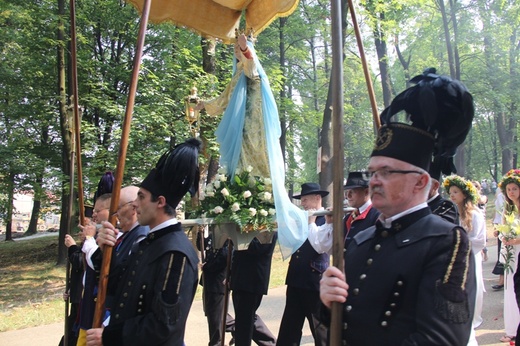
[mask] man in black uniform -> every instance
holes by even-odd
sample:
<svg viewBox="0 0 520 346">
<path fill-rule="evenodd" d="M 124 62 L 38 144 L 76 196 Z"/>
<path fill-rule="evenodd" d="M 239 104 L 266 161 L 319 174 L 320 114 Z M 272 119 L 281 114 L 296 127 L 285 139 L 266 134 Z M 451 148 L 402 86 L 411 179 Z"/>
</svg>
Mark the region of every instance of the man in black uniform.
<svg viewBox="0 0 520 346">
<path fill-rule="evenodd" d="M 64 240 L 65 244 L 68 249 L 68 259 L 70 263 L 69 288 L 69 292 L 64 292 L 64 300 L 67 301 L 67 297 L 71 305 L 70 308 L 70 313 L 68 317 L 68 325 L 69 329 L 68 336 L 68 345 L 76 345 L 77 339 L 78 326 L 76 323 L 79 311 L 79 307 L 82 297 L 83 284 L 84 264 L 83 252 L 81 251 L 82 245 L 87 236 L 93 237 L 95 234 L 95 228 L 87 228 L 83 229 L 80 229 L 78 235 L 82 243 L 78 246 L 70 234 L 66 234 Z M 84 209 L 85 215 L 89 223 L 93 210 L 93 206 L 89 206 L 85 205 Z M 64 336 L 60 341 L 60 346 L 64 344 Z"/>
<path fill-rule="evenodd" d="M 459 224 L 459 215 L 457 207 L 452 201 L 444 198 L 438 192 L 440 185 L 439 181 L 440 177 L 432 176 L 432 173 L 430 173 L 432 180 L 432 185 L 429 194 L 427 202 L 433 214 L 438 215 L 448 221 L 457 225 Z"/>
<path fill-rule="evenodd" d="M 155 167 L 141 183 L 137 198 L 131 205 L 136 209 L 139 223 L 151 227 L 148 236 L 134 246 L 119 280 L 108 327 L 92 329 L 87 332 L 87 346 L 109 345 L 160 345 L 183 346 L 185 325 L 197 286 L 197 274 L 198 256 L 175 217 L 175 208 L 187 192 L 196 190 L 199 180 L 198 159 L 199 141 L 191 139 L 162 156 Z M 105 222 L 103 227 L 112 229 L 112 240 L 106 239 L 106 245 L 115 246 L 117 230 L 109 223 Z"/>
<path fill-rule="evenodd" d="M 218 249 L 213 246 L 213 237 L 210 233 L 206 238 L 203 231 L 197 231 L 197 247 L 201 252 L 204 251 L 204 260 L 201 268 L 202 272 L 200 281 L 200 285 L 203 286 L 203 307 L 208 323 L 209 341 L 208 346 L 220 346 L 222 335 L 221 331 L 225 297 L 225 286 L 227 261 L 229 246 L 233 246 L 229 239 L 225 241 L 222 247 Z M 227 320 L 233 319 L 227 313 Z M 203 241 L 204 247 L 201 246 Z"/>
<path fill-rule="evenodd" d="M 435 146 L 435 154 L 449 160 L 468 132 L 473 116 L 472 98 L 463 85 L 444 76 L 440 77 L 428 70 L 424 76 L 414 78 L 424 90 L 413 89 L 396 97 L 389 108 L 381 114 L 382 123 L 368 167 L 372 204 L 382 213 L 376 225 L 356 235 L 345 253 L 345 273 L 332 266 L 324 273 L 320 288 L 320 297 L 326 307 L 330 308 L 333 302 L 343 303 L 342 336 L 345 345 L 466 345 L 470 336 L 476 287 L 474 263 L 469 240 L 464 229 L 432 214 L 426 202 L 431 183 L 428 172 Z M 391 116 L 404 108 L 410 114 L 413 126 L 389 121 Z M 422 119 L 433 107 L 419 107 L 423 104 L 437 104 L 439 119 Z M 453 128 L 439 125 L 447 121 L 443 116 L 458 124 L 457 134 L 450 132 Z M 450 169 L 452 165 L 442 165 L 444 174 Z M 465 121 L 457 122 L 462 116 Z"/>
<path fill-rule="evenodd" d="M 364 176 L 363 172 L 350 172 L 348 176 L 347 181 L 344 187 L 345 191 L 345 195 L 347 199 L 349 207 L 356 208 L 356 210 L 346 215 L 344 219 L 344 249 L 347 250 L 348 246 L 355 235 L 367 228 L 374 225 L 380 214 L 372 205 L 370 198 L 368 184 L 368 179 Z"/>
<path fill-rule="evenodd" d="M 261 232 L 267 237 L 259 236 L 255 237 L 249 244 L 247 249 L 243 250 L 235 250 L 232 257 L 232 265 L 230 283 L 230 288 L 232 291 L 232 299 L 235 312 L 235 330 L 233 334 L 236 346 L 250 346 L 253 339 L 258 345 L 265 346 L 274 346 L 276 342 L 275 337 L 261 319 L 256 313 L 264 295 L 268 292 L 272 258 L 277 239 L 277 232 Z"/>
<path fill-rule="evenodd" d="M 121 189 L 116 213 L 118 221 L 120 232 L 115 244 L 111 260 L 110 269 L 110 277 L 108 283 L 113 289 L 109 288 L 109 292 L 115 292 L 121 272 L 125 267 L 129 255 L 134 244 L 146 237 L 149 231 L 149 226 L 142 226 L 138 223 L 136 210 L 132 203 L 134 202 L 137 197 L 139 188 L 136 186 L 128 186 Z M 99 274 L 101 267 L 103 257 L 102 250 L 104 242 L 105 232 L 105 228 L 101 228 L 98 233 L 97 242 L 102 245 L 91 255 L 91 260 L 95 267 L 96 272 Z M 112 307 L 114 297 L 108 294 L 105 302 L 105 306 L 109 311 Z"/>
<path fill-rule="evenodd" d="M 286 294 L 286 303 L 278 335 L 277 346 L 289 346 L 300 345 L 302 330 L 306 317 L 316 346 L 327 345 L 327 329 L 318 321 L 320 304 L 319 295 L 319 281 L 324 270 L 329 266 L 330 260 L 329 252 L 332 245 L 332 226 L 330 222 L 328 228 L 320 228 L 325 222 L 325 216 L 309 217 L 309 236 L 303 244 L 291 257 L 289 264 L 286 280 L 287 289 Z M 317 183 L 306 183 L 301 185 L 301 194 L 293 196 L 294 199 L 300 199 L 302 207 L 307 211 L 322 210 L 322 197 L 328 196 L 329 192 L 322 190 Z"/>
</svg>

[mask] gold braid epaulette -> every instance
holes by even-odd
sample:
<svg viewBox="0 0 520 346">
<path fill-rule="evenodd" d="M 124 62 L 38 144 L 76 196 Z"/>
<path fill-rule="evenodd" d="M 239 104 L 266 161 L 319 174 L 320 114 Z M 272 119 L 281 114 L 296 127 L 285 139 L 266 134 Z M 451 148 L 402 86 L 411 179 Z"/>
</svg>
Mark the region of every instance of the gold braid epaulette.
<svg viewBox="0 0 520 346">
<path fill-rule="evenodd" d="M 162 289 L 163 291 L 166 290 L 167 284 L 169 279 L 170 273 L 173 263 L 174 258 L 174 254 L 171 254 L 170 257 L 167 270 L 165 279 L 163 283 L 163 287 Z"/>
<path fill-rule="evenodd" d="M 456 323 L 464 323 L 468 321 L 470 315 L 469 311 L 468 296 L 466 291 L 466 287 L 470 266 L 471 244 L 468 238 L 463 236 L 464 229 L 456 227 L 452 230 L 454 238 L 453 248 L 447 268 L 442 280 L 437 281 L 435 296 L 435 309 L 442 317 L 451 322 Z"/>
<path fill-rule="evenodd" d="M 181 270 L 179 275 L 179 279 L 176 291 L 176 294 L 179 295 L 183 277 L 186 263 L 186 259 L 184 256 L 182 260 Z"/>
<path fill-rule="evenodd" d="M 453 252 L 446 272 L 442 283 L 446 283 L 449 281 L 451 273 L 459 251 L 461 243 L 461 238 L 460 229 L 455 229 L 457 230 L 456 235 L 456 239 Z M 469 268 L 469 257 L 471 253 L 470 248 L 469 248 L 466 254 L 466 258 L 465 263 L 466 263 L 462 281 L 460 287 L 461 289 L 465 289 L 467 279 L 467 275 Z M 471 242 L 469 245 L 471 246 Z"/>
</svg>

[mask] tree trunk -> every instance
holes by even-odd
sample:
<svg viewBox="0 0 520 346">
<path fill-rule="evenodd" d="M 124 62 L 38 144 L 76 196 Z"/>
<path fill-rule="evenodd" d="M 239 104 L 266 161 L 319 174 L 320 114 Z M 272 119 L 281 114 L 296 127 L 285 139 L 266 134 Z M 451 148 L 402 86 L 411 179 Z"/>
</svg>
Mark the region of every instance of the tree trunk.
<svg viewBox="0 0 520 346">
<path fill-rule="evenodd" d="M 37 233 L 38 229 L 38 222 L 40 213 L 41 203 L 41 199 L 43 179 L 43 173 L 38 173 L 33 190 L 34 190 L 33 207 L 31 212 L 31 216 L 28 228 L 25 233 L 25 235 L 32 235 Z"/>
<path fill-rule="evenodd" d="M 332 205 L 333 197 L 332 182 L 333 184 L 333 169 L 332 165 L 333 145 L 332 118 L 332 113 L 331 109 L 332 103 L 332 96 L 335 91 L 332 87 L 332 78 L 330 78 L 327 99 L 323 115 L 323 119 L 320 137 L 321 157 L 321 171 L 319 175 L 319 183 L 321 188 L 330 192 L 329 195 L 323 198 L 323 203 L 324 207 L 328 207 Z M 342 1 L 341 4 L 342 32 L 342 51 L 344 50 L 345 40 L 345 34 L 347 26 L 347 22 L 346 17 L 348 14 L 346 1 Z M 345 58 L 345 54 L 343 54 L 343 62 Z"/>
<path fill-rule="evenodd" d="M 8 187 L 7 192 L 8 190 L 8 208 L 7 213 L 6 232 L 6 236 L 5 241 L 11 241 L 13 240 L 12 236 L 12 232 L 13 222 L 12 222 L 14 206 L 13 204 L 14 196 L 14 184 L 15 174 L 12 170 L 9 173 Z"/>
<path fill-rule="evenodd" d="M 327 207 L 331 206 L 333 200 L 332 196 L 332 186 L 333 178 L 332 174 L 333 170 L 332 163 L 333 135 L 331 125 L 332 127 L 332 112 L 331 108 L 332 104 L 332 96 L 334 91 L 332 87 L 332 78 L 330 78 L 327 99 L 323 115 L 323 121 L 320 133 L 320 137 L 321 157 L 320 156 L 321 164 L 321 169 L 319 175 L 319 183 L 321 188 L 330 192 L 329 195 L 323 198 L 323 206 Z"/>
<path fill-rule="evenodd" d="M 492 163 L 490 166 L 490 174 L 493 178 L 494 181 L 497 182 L 501 176 L 499 175 L 498 168 L 498 149 L 497 142 L 498 144 L 496 131 L 494 131 L 493 120 L 491 117 L 487 117 L 487 121 L 489 126 L 489 133 L 491 134 L 492 156 Z M 493 193 L 496 191 L 492 191 Z"/>
<path fill-rule="evenodd" d="M 286 172 L 286 184 L 288 184 L 288 195 L 292 196 L 294 192 L 294 182 L 295 172 L 294 165 L 295 161 L 294 152 L 294 146 L 288 147 L 287 135 L 288 131 L 293 134 L 292 123 L 290 120 L 286 105 L 284 100 L 291 97 L 292 93 L 292 86 L 286 84 L 287 78 L 282 78 L 283 83 L 281 87 L 279 95 L 280 99 L 280 106 L 279 110 L 281 131 L 280 144 L 284 160 Z M 287 76 L 288 74 L 287 70 L 286 49 L 285 26 L 287 22 L 287 17 L 279 18 L 279 63 L 282 75 Z M 311 54 L 315 53 L 311 45 Z"/>
<path fill-rule="evenodd" d="M 448 54 L 452 54 L 453 67 L 454 71 L 451 71 L 451 62 L 450 65 L 450 71 L 452 78 L 459 80 L 461 79 L 461 72 L 460 59 L 458 51 L 458 21 L 456 15 L 457 10 L 456 7 L 456 1 L 450 0 L 450 10 L 451 20 L 453 28 L 453 39 L 452 52 L 450 49 L 451 44 L 447 43 Z M 466 168 L 471 160 L 468 154 L 467 161 L 465 156 L 466 150 L 466 144 L 464 141 L 457 150 L 458 153 L 455 159 L 455 166 L 458 172 L 462 176 L 466 176 Z M 446 35 L 450 36 L 449 33 Z"/>
<path fill-rule="evenodd" d="M 504 105 L 500 99 L 496 98 L 493 101 L 493 112 L 497 135 L 500 146 L 501 160 L 502 170 L 500 176 L 496 171 L 497 181 L 500 180 L 501 176 L 511 169 L 516 167 L 516 158 L 515 151 L 517 139 L 516 134 L 517 132 L 518 122 L 515 117 L 516 109 L 515 97 L 516 90 L 511 90 L 512 95 L 509 95 L 511 100 L 508 106 Z M 494 25 L 490 22 L 484 20 L 483 24 L 484 42 L 484 53 L 486 68 L 490 77 L 496 75 L 496 63 L 495 58 L 496 50 L 494 46 L 493 37 L 489 34 L 488 26 Z M 515 32 L 510 36 L 509 63 L 510 69 L 509 71 L 511 80 L 515 80 L 516 76 L 518 47 Z M 503 90 L 502 86 L 503 80 L 498 80 L 495 78 L 489 78 L 491 90 Z M 484 7 L 478 7 L 482 17 L 488 13 L 488 9 Z"/>
<path fill-rule="evenodd" d="M 512 129 L 514 130 L 515 128 L 514 120 L 510 118 L 507 122 L 508 125 L 506 127 L 506 115 L 504 111 L 499 111 L 496 116 L 496 125 L 498 137 L 502 148 L 502 174 L 504 174 L 511 169 L 514 168 L 513 156 L 513 152 L 511 148 L 511 145 L 513 142 L 514 135 Z"/>
<path fill-rule="evenodd" d="M 388 62 L 387 47 L 385 33 L 378 29 L 376 29 L 372 32 L 374 33 L 376 50 L 378 59 L 378 63 L 380 71 L 383 95 L 383 100 L 385 108 L 389 106 L 392 100 L 392 90 L 389 72 Z M 381 14 L 381 19 L 384 19 L 384 14 Z"/>
<path fill-rule="evenodd" d="M 211 74 L 215 74 L 216 67 L 215 58 L 215 53 L 216 47 L 214 39 L 202 38 L 201 43 L 202 49 L 203 55 L 202 53 L 203 63 L 203 70 L 207 73 Z"/>
<path fill-rule="evenodd" d="M 216 44 L 214 39 L 203 39 L 201 41 L 203 65 L 203 69 L 206 73 L 215 74 L 216 70 L 215 53 L 216 55 Z M 211 182 L 217 174 L 219 166 L 219 157 L 211 153 L 204 149 L 203 156 L 206 158 L 207 166 L 200 169 L 201 174 L 206 173 L 206 183 Z M 199 121 L 200 131 L 200 137 L 203 143 L 203 148 L 208 148 L 208 142 L 206 134 L 209 131 L 215 130 L 213 124 L 202 123 L 202 114 Z"/>
<path fill-rule="evenodd" d="M 438 0 L 439 9 L 441 13 L 442 17 L 443 25 L 445 40 L 446 48 L 448 59 L 450 70 L 450 75 L 453 79 L 457 75 L 454 61 L 452 45 L 451 44 L 451 38 L 448 20 L 448 16 L 445 7 L 444 0 Z"/>
<path fill-rule="evenodd" d="M 386 34 L 382 29 L 381 23 L 385 21 L 385 13 L 377 9 L 378 5 L 378 1 L 368 0 L 365 5 L 366 10 L 372 15 L 374 24 L 371 29 L 373 33 L 377 56 L 380 73 L 383 96 L 383 102 L 385 108 L 389 106 L 392 100 L 392 95 L 393 95 L 389 71 L 387 48 Z"/>
<path fill-rule="evenodd" d="M 515 148 L 512 153 L 513 159 L 513 168 L 519 167 L 517 165 L 518 153 L 516 149 L 518 140 L 517 133 L 518 122 L 517 117 L 518 109 L 517 96 L 518 90 L 514 90 L 511 87 L 509 90 L 510 96 L 510 102 L 508 107 L 510 116 L 510 129 L 512 136 L 512 148 Z M 515 28 L 510 35 L 509 40 L 510 43 L 509 48 L 509 81 L 518 81 L 518 68 L 519 66 L 518 62 L 520 45 L 518 41 L 517 31 Z"/>
<path fill-rule="evenodd" d="M 403 56 L 401 49 L 400 51 L 399 40 L 397 36 L 396 35 L 395 41 L 395 45 L 396 53 L 400 62 L 402 67 L 403 67 L 404 75 L 406 82 L 406 88 L 410 87 L 409 86 L 409 81 L 411 78 L 409 68 L 411 58 L 410 54 L 407 59 Z"/>
<path fill-rule="evenodd" d="M 452 42 L 452 35 L 450 32 L 448 14 L 445 7 L 444 0 L 437 0 L 442 17 L 446 48 L 450 70 L 450 76 L 455 79 L 460 80 L 460 58 L 459 58 L 457 42 L 458 38 L 458 30 L 456 12 L 456 2 L 452 0 L 449 0 L 450 9 L 450 13 L 449 13 L 453 28 L 453 45 Z M 458 175 L 465 176 L 466 172 L 465 143 L 462 143 L 457 149 L 457 153 L 455 159 L 455 165 Z"/>
<path fill-rule="evenodd" d="M 281 129 L 280 144 L 281 149 L 285 165 L 287 162 L 286 154 L 287 134 L 287 109 L 283 101 L 286 99 L 286 87 L 287 87 L 285 83 L 286 79 L 282 79 L 282 83 L 279 94 L 280 99 L 279 108 L 279 117 Z M 279 65 L 282 71 L 282 75 L 286 76 L 285 40 L 284 35 L 284 28 L 287 21 L 287 17 L 279 18 Z"/>
<path fill-rule="evenodd" d="M 33 235 L 37 233 L 38 229 L 38 225 L 39 213 L 41 205 L 41 201 L 35 199 L 33 203 L 33 206 L 30 220 L 29 225 L 24 235 Z"/>
<path fill-rule="evenodd" d="M 453 28 L 453 59 L 455 71 L 454 75 L 453 75 L 455 79 L 460 80 L 461 78 L 461 71 L 460 58 L 458 50 L 458 22 L 456 14 L 457 10 L 456 6 L 457 6 L 456 0 L 449 0 L 451 20 Z"/>
</svg>

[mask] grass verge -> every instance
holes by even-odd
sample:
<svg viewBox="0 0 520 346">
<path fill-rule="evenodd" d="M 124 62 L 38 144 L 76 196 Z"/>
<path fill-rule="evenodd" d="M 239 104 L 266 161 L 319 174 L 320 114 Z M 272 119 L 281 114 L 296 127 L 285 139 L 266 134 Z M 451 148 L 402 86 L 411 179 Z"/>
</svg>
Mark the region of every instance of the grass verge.
<svg viewBox="0 0 520 346">
<path fill-rule="evenodd" d="M 65 285 L 65 266 L 56 266 L 57 252 L 57 234 L 52 236 L 27 240 L 0 243 L 0 332 L 51 323 L 59 321 L 64 315 L 64 304 L 61 298 Z"/>
</svg>

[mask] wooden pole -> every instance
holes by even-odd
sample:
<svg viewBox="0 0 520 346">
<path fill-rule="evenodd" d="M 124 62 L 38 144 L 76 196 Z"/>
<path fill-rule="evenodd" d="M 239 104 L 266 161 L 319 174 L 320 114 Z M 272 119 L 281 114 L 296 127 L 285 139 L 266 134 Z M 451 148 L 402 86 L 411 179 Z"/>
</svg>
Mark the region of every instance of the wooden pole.
<svg viewBox="0 0 520 346">
<path fill-rule="evenodd" d="M 151 4 L 152 0 L 145 0 L 142 13 L 135 56 L 134 55 L 133 68 L 125 115 L 123 122 L 123 127 L 114 183 L 111 200 L 109 221 L 115 226 L 117 221 L 115 214 L 117 210 L 125 164 L 129 135 L 139 75 L 141 61 Z M 93 328 L 100 328 L 105 310 L 104 306 L 106 298 L 107 286 L 111 260 L 112 256 L 112 247 L 105 247 L 103 254 L 103 259 L 100 274 L 96 306 L 93 323 Z"/>
<path fill-rule="evenodd" d="M 341 0 L 331 0 L 331 21 L 332 43 L 332 68 L 331 83 L 333 91 L 332 104 L 333 157 L 333 229 L 333 265 L 343 271 L 343 226 L 342 222 L 343 218 L 343 182 L 344 174 L 343 170 L 344 160 L 344 142 L 343 119 L 344 112 L 343 107 L 343 76 L 342 25 Z M 330 339 L 329 345 L 334 346 L 342 345 L 341 338 L 342 304 L 333 302 L 331 312 Z"/>
<path fill-rule="evenodd" d="M 75 0 L 70 0 L 71 44 L 72 89 L 73 97 L 74 127 L 75 137 L 74 135 L 76 156 L 76 161 L 78 180 L 78 194 L 79 208 L 80 224 L 85 226 L 84 200 L 83 195 L 82 172 L 81 153 L 80 128 L 80 122 L 78 100 L 78 91 L 77 68 L 76 39 L 75 4 Z"/>
<path fill-rule="evenodd" d="M 364 73 L 368 91 L 373 116 L 374 128 L 376 134 L 381 125 L 379 116 L 377 106 L 375 95 L 367 61 L 366 56 L 364 52 L 364 47 L 356 17 L 355 8 L 354 10 L 353 0 L 348 0 L 348 4 L 351 15 L 352 20 L 356 38 Z"/>
<path fill-rule="evenodd" d="M 228 247 L 226 262 L 226 267 L 224 301 L 222 312 L 221 331 L 221 341 L 220 345 L 225 346 L 225 340 L 226 322 L 228 310 L 229 300 L 229 280 L 230 282 L 232 251 L 234 245 L 229 237 L 227 241 Z"/>
<path fill-rule="evenodd" d="M 79 212 L 80 224 L 85 225 L 84 201 L 83 196 L 82 171 L 81 154 L 80 128 L 80 124 L 78 100 L 77 59 L 77 48 L 75 12 L 75 0 L 70 0 L 70 12 L 71 66 L 71 73 L 73 110 L 74 130 L 71 134 L 71 138 L 74 143 L 71 147 L 70 160 L 70 174 L 69 178 L 70 190 L 70 197 L 68 209 L 69 219 L 67 225 L 71 225 L 70 218 L 73 210 L 74 196 L 74 160 L 76 160 L 78 179 L 78 190 Z M 68 346 L 69 332 L 69 298 L 67 298 L 65 306 L 64 346 Z M 70 290 L 69 280 L 70 272 L 70 263 L 67 257 L 66 266 L 66 293 Z"/>
<path fill-rule="evenodd" d="M 201 263 L 204 263 L 205 261 L 205 248 L 204 231 L 204 227 L 198 226 L 198 230 L 200 237 L 200 244 L 199 244 L 201 251 L 200 249 L 201 255 Z"/>
<path fill-rule="evenodd" d="M 65 313 L 64 334 L 63 345 L 68 346 L 70 326 L 69 319 L 70 288 L 70 276 L 71 264 L 67 255 L 66 266 L 65 291 L 68 295 L 68 296 L 65 302 Z M 69 182 L 70 188 L 68 209 L 69 209 L 68 215 L 69 217 L 67 225 L 71 226 L 71 220 L 74 202 L 74 166 L 75 154 L 74 150 L 71 150 L 70 157 L 70 169 Z"/>
</svg>

